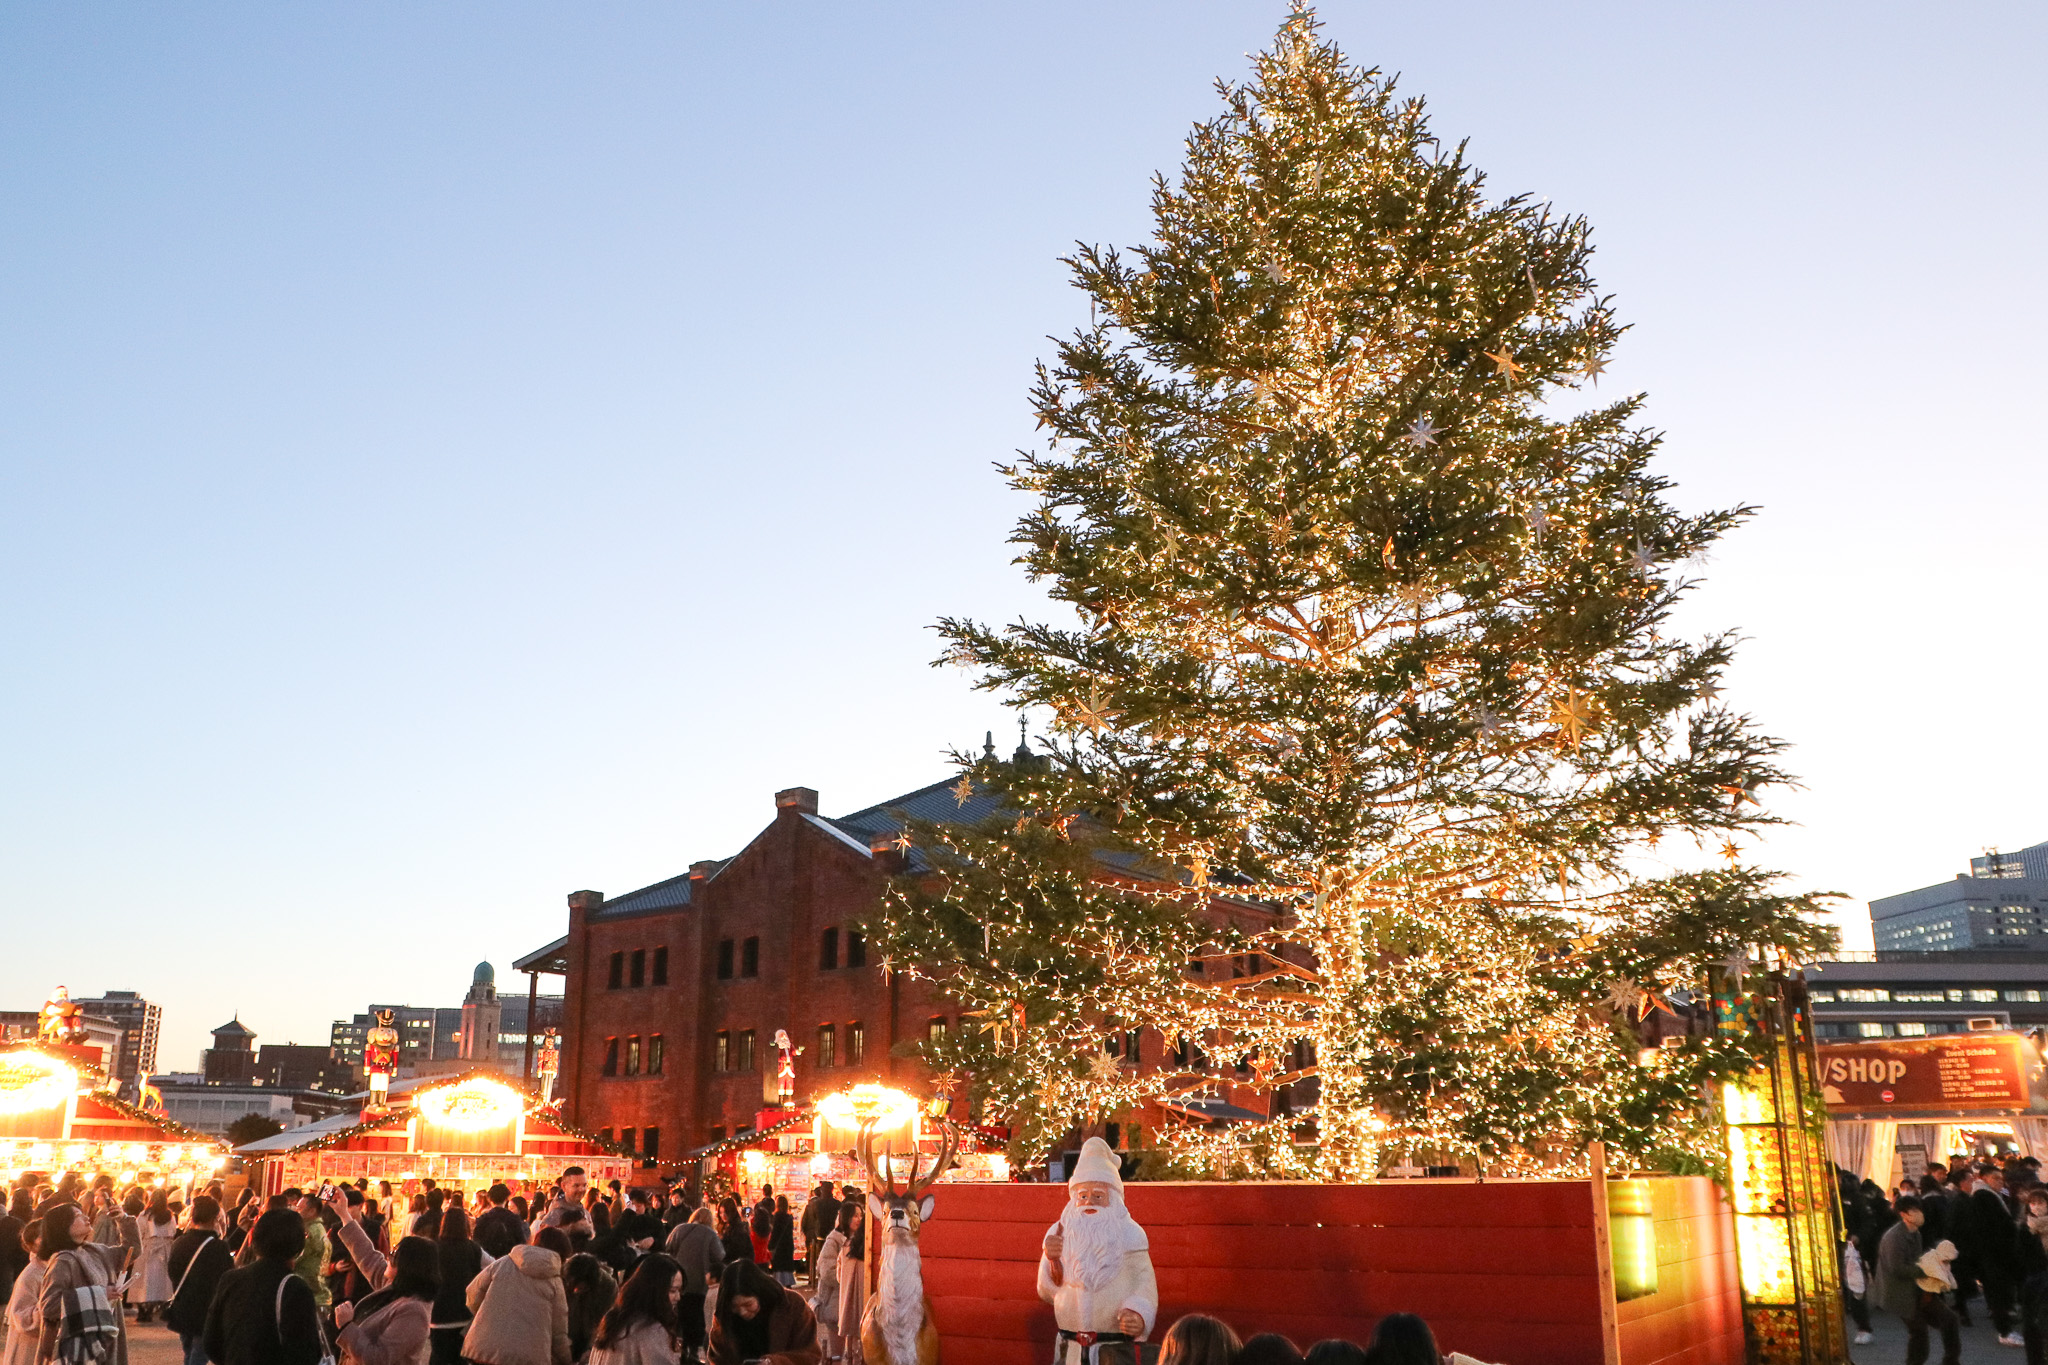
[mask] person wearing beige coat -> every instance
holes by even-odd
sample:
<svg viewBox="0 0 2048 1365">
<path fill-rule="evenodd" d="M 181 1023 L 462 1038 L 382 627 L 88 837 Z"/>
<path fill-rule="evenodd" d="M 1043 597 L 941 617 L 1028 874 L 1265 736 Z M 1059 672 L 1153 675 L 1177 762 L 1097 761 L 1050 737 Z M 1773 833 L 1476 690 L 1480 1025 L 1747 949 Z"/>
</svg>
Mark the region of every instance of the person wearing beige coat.
<svg viewBox="0 0 2048 1365">
<path fill-rule="evenodd" d="M 463 1342 L 462 1357 L 479 1365 L 569 1365 L 568 1306 L 562 1280 L 562 1258 L 555 1252 L 539 1245 L 516 1245 L 507 1256 L 491 1264 L 469 1284 L 465 1301 L 474 1316 Z"/>
</svg>

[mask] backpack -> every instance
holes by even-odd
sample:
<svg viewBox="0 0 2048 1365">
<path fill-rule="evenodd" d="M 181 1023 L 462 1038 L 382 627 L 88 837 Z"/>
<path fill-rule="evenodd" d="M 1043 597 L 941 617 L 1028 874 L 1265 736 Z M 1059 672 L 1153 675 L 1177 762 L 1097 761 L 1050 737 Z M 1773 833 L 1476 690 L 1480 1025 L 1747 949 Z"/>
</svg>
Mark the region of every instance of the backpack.
<svg viewBox="0 0 2048 1365">
<path fill-rule="evenodd" d="M 86 1283 L 64 1292 L 61 1302 L 62 1313 L 56 1355 L 66 1365 L 103 1365 L 112 1360 L 121 1328 L 120 1314 L 110 1301 L 106 1285 L 100 1282 L 88 1270 Z M 84 1268 L 86 1263 L 75 1250 L 59 1253 L 73 1258 L 74 1264 Z"/>
</svg>

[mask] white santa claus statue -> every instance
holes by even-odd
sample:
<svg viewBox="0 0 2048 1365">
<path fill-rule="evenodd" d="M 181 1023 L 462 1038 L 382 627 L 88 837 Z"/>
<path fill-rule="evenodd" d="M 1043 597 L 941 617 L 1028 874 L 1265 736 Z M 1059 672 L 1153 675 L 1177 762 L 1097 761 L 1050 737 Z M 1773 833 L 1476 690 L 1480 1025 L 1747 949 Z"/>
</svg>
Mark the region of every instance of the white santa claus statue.
<svg viewBox="0 0 2048 1365">
<path fill-rule="evenodd" d="M 1158 1295 L 1147 1235 L 1132 1219 L 1124 1204 L 1119 1159 L 1099 1136 L 1087 1140 L 1069 1177 L 1069 1205 L 1046 1235 L 1037 1275 L 1040 1298 L 1052 1305 L 1059 1334 L 1055 1365 L 1105 1365 L 1135 1359 L 1135 1348 L 1118 1344 L 1145 1340 L 1155 1324 Z"/>
</svg>

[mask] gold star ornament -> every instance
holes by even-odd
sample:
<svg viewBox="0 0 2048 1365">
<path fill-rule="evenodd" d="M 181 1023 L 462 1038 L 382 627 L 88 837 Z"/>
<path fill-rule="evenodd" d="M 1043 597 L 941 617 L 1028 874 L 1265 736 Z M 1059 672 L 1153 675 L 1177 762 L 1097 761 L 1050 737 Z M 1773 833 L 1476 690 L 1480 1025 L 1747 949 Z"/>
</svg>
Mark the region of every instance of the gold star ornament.
<svg viewBox="0 0 2048 1365">
<path fill-rule="evenodd" d="M 950 790 L 955 797 L 957 806 L 963 807 L 972 796 L 973 792 L 973 784 L 970 776 L 963 772 L 960 779 Z"/>
<path fill-rule="evenodd" d="M 1598 708 L 1597 699 L 1575 688 L 1567 688 L 1564 697 L 1553 700 L 1551 720 L 1558 728 L 1561 737 L 1575 750 L 1579 747 L 1583 737 L 1597 726 Z"/>
<path fill-rule="evenodd" d="M 1513 380 L 1525 373 L 1525 368 L 1515 361 L 1513 351 L 1504 345 L 1499 352 L 1483 352 L 1484 356 L 1493 361 L 1496 367 L 1496 377 L 1505 376 Z"/>
<path fill-rule="evenodd" d="M 1106 1052 L 1097 1052 L 1088 1063 L 1089 1079 L 1099 1082 L 1113 1082 L 1121 1078 L 1121 1069 L 1117 1059 Z"/>
</svg>

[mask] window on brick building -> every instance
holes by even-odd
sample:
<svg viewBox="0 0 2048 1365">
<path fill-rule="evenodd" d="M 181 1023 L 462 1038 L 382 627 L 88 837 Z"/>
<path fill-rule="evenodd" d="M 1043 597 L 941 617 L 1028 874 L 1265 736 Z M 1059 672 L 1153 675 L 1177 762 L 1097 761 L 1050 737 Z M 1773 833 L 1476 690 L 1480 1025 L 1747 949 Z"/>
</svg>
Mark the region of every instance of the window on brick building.
<svg viewBox="0 0 2048 1365">
<path fill-rule="evenodd" d="M 831 927 L 822 931 L 819 961 L 820 970 L 833 970 L 839 966 L 839 931 L 837 927 Z"/>
<path fill-rule="evenodd" d="M 751 936 L 742 941 L 740 975 L 749 978 L 759 976 L 759 938 Z"/>
<path fill-rule="evenodd" d="M 664 1056 L 664 1042 L 662 1034 L 653 1034 L 648 1037 L 646 1059 L 646 1070 L 649 1075 L 662 1075 Z"/>
<path fill-rule="evenodd" d="M 734 976 L 734 939 L 723 939 L 718 944 L 716 977 L 721 980 L 730 979 Z"/>
<path fill-rule="evenodd" d="M 836 1030 L 833 1024 L 823 1024 L 818 1027 L 815 1057 L 816 1065 L 821 1068 L 830 1068 L 836 1066 Z"/>
<path fill-rule="evenodd" d="M 857 931 L 849 930 L 846 935 L 845 952 L 845 966 L 850 969 L 864 967 L 866 963 L 866 948 L 864 935 Z"/>
<path fill-rule="evenodd" d="M 602 1074 L 606 1076 L 612 1076 L 617 1074 L 618 1059 L 618 1039 L 614 1037 L 608 1037 L 605 1042 L 605 1049 Z"/>
<path fill-rule="evenodd" d="M 636 1144 L 637 1132 L 635 1128 L 625 1127 L 620 1130 L 620 1145 L 630 1152 L 636 1150 Z"/>
<path fill-rule="evenodd" d="M 931 1017 L 928 1021 L 928 1039 L 933 1042 L 942 1042 L 946 1036 L 947 1028 L 947 1020 L 945 1016 L 939 1015 Z"/>
<path fill-rule="evenodd" d="M 725 1072 L 732 1069 L 731 1042 L 730 1033 L 720 1030 L 715 1036 L 714 1072 Z"/>
<path fill-rule="evenodd" d="M 622 986 L 624 969 L 624 952 L 615 952 L 610 955 L 607 989 L 618 989 Z"/>
<path fill-rule="evenodd" d="M 630 986 L 637 988 L 645 984 L 646 953 L 644 949 L 636 949 L 631 952 L 629 979 Z"/>
<path fill-rule="evenodd" d="M 666 986 L 668 979 L 668 948 L 662 945 L 654 950 L 652 962 L 652 984 L 656 986 Z"/>
<path fill-rule="evenodd" d="M 649 1162 L 658 1160 L 660 1153 L 660 1128 L 655 1126 L 648 1126 L 642 1130 L 641 1147 L 641 1155 Z"/>
<path fill-rule="evenodd" d="M 862 1062 L 864 1055 L 864 1025 L 858 1021 L 847 1024 L 845 1032 L 845 1062 L 849 1065 L 857 1065 Z"/>
<path fill-rule="evenodd" d="M 752 1029 L 739 1031 L 735 1040 L 735 1069 L 748 1072 L 754 1068 L 754 1046 L 755 1034 Z"/>
<path fill-rule="evenodd" d="M 640 1035 L 632 1035 L 627 1038 L 625 1065 L 625 1075 L 640 1075 L 642 1056 Z"/>
</svg>

